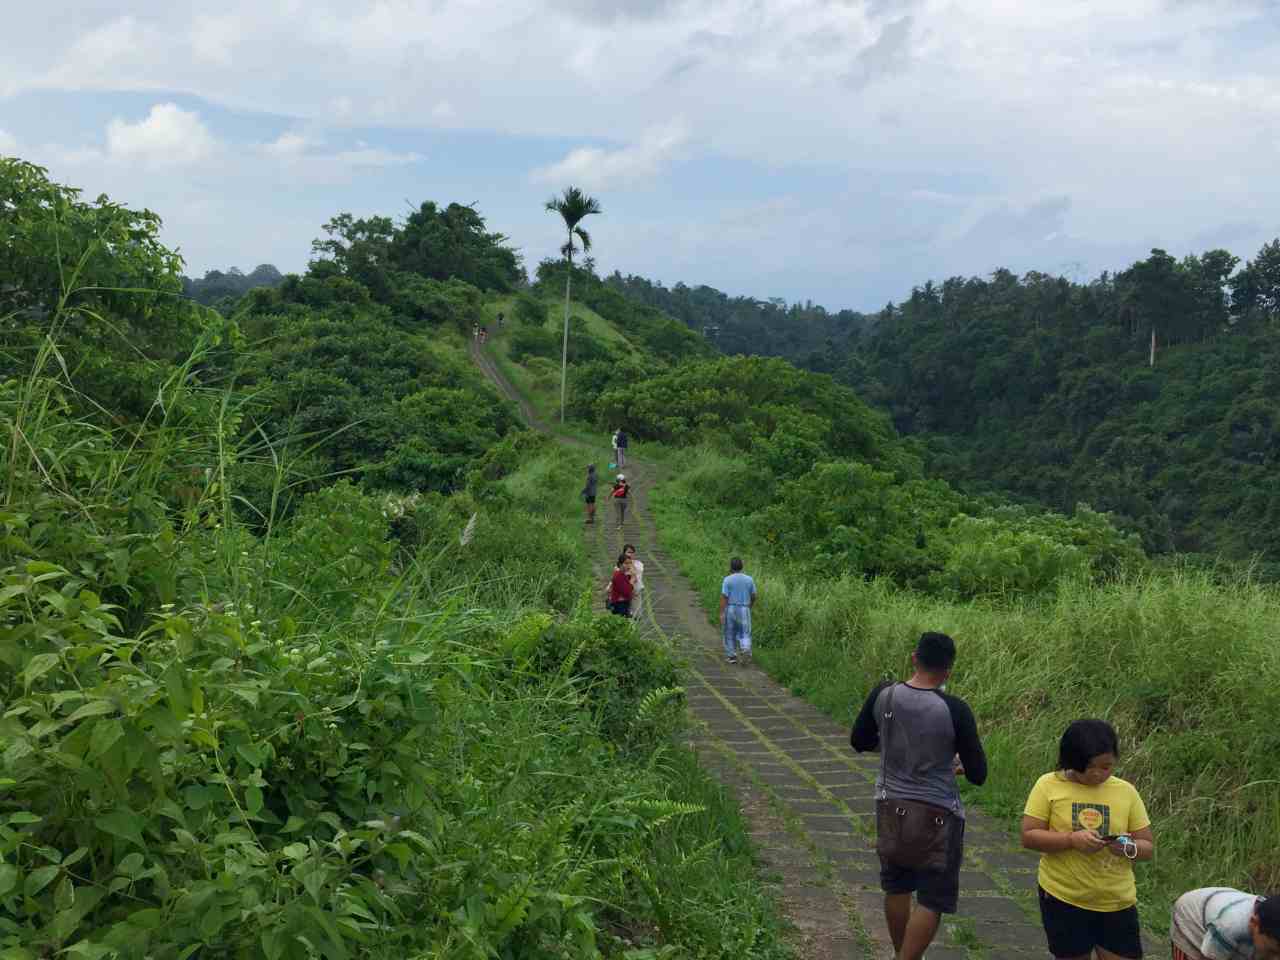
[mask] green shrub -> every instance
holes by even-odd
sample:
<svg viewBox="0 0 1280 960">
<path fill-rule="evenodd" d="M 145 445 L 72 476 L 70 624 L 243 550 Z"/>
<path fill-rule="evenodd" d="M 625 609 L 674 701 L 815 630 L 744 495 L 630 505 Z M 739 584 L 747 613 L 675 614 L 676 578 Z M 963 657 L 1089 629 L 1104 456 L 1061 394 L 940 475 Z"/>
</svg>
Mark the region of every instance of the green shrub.
<svg viewBox="0 0 1280 960">
<path fill-rule="evenodd" d="M 515 318 L 521 326 L 533 328 L 541 328 L 545 326 L 548 314 L 548 304 L 529 293 L 521 293 L 516 296 L 514 303 L 514 310 Z"/>
</svg>

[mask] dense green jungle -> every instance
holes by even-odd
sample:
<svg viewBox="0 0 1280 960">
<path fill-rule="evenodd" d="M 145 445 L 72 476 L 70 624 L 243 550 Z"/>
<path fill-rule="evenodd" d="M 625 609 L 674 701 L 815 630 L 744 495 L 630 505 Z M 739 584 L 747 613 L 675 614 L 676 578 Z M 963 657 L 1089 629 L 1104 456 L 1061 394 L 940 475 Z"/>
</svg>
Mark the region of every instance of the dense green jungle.
<svg viewBox="0 0 1280 960">
<path fill-rule="evenodd" d="M 619 424 L 672 479 L 652 493 L 661 538 L 713 607 L 726 556 L 739 551 L 760 584 L 758 658 L 770 674 L 844 721 L 878 678 L 902 670 L 911 639 L 925 628 L 952 632 L 962 653 L 951 687 L 973 705 L 992 757 L 992 780 L 969 799 L 1012 821 L 1070 718 L 1107 715 L 1122 735 L 1121 774 L 1138 785 L 1153 816 L 1159 859 L 1139 878 L 1143 919 L 1158 929 L 1175 894 L 1198 884 L 1280 887 L 1280 731 L 1279 591 L 1260 574 L 1274 559 L 1275 364 L 1268 364 L 1280 247 L 1245 265 L 1161 256 L 1086 286 L 1036 275 L 928 284 L 879 316 L 825 315 L 596 274 L 590 261 L 543 260 L 531 272 L 473 206 L 424 202 L 401 220 L 336 213 L 320 230 L 307 271 L 198 300 L 178 256 L 158 241 L 159 217 L 52 182 L 38 166 L 0 158 L 0 404 L 4 481 L 0 505 L 0 957 L 563 957 L 788 957 L 787 932 L 761 878 L 740 812 L 680 743 L 686 717 L 677 652 L 618 618 L 603 616 L 579 532 L 582 455 L 525 427 L 466 355 L 477 323 L 496 332 L 486 350 L 543 421 L 557 418 L 565 280 L 572 280 L 566 435 L 603 439 Z M 691 314 L 674 299 L 717 301 L 719 313 Z"/>
<path fill-rule="evenodd" d="M 1258 573 L 1273 578 L 1280 572 L 1280 355 L 1275 331 L 1280 315 L 1280 244 L 1277 239 L 1244 264 L 1223 249 L 1177 259 L 1160 249 L 1126 269 L 1082 283 L 1034 272 L 1020 278 L 1000 268 L 986 278 L 954 278 L 917 287 L 902 302 L 872 314 L 726 295 L 706 286 L 666 288 L 637 277 L 609 276 L 606 284 L 705 331 L 727 351 L 781 356 L 853 388 L 864 401 L 889 414 L 897 431 L 918 441 L 930 472 L 974 493 L 996 492 L 1053 510 L 1071 513 L 1079 502 L 1110 513 L 1152 553 L 1199 554 L 1202 561 L 1254 564 Z"/>
</svg>

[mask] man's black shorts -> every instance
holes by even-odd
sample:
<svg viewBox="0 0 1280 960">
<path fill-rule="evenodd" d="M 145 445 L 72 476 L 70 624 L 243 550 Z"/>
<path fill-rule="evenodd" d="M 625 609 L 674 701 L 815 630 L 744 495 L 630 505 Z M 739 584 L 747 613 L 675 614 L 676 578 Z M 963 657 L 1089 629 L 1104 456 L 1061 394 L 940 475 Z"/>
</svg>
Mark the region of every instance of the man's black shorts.
<svg viewBox="0 0 1280 960">
<path fill-rule="evenodd" d="M 959 892 L 959 876 L 963 855 L 964 818 L 953 816 L 946 868 L 941 871 L 927 871 L 901 867 L 881 860 L 880 880 L 883 893 L 896 894 L 916 893 L 919 905 L 940 914 L 953 914 L 957 911 Z"/>
<path fill-rule="evenodd" d="M 1037 889 L 1042 920 L 1050 953 L 1057 958 L 1080 957 L 1093 953 L 1095 946 L 1118 956 L 1137 960 L 1143 956 L 1139 920 L 1136 907 L 1110 912 L 1092 911 L 1069 904 L 1054 897 L 1042 888 Z"/>
<path fill-rule="evenodd" d="M 595 496 L 584 496 L 585 503 L 589 504 L 593 504 L 597 501 Z"/>
</svg>

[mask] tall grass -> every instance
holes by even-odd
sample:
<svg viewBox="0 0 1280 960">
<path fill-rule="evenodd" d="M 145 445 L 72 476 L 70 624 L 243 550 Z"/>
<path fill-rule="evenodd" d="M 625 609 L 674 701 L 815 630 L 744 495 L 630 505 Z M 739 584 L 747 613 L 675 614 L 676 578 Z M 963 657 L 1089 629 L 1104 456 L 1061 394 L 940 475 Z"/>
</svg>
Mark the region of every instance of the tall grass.
<svg viewBox="0 0 1280 960">
<path fill-rule="evenodd" d="M 754 624 L 759 661 L 772 675 L 843 722 L 850 724 L 871 685 L 887 675 L 904 676 L 913 640 L 924 630 L 943 630 L 958 639 L 959 659 L 949 688 L 973 705 L 991 760 L 991 779 L 969 797 L 1002 819 L 1013 833 L 1027 792 L 1037 776 L 1053 767 L 1059 735 L 1072 719 L 1103 716 L 1115 725 L 1123 742 L 1119 774 L 1135 783 L 1151 811 L 1157 843 L 1157 861 L 1139 871 L 1144 922 L 1163 930 L 1172 898 L 1194 886 L 1223 884 L 1258 890 L 1280 888 L 1280 636 L 1280 591 L 1244 578 L 1226 583 L 1202 572 L 1176 568 L 1104 587 L 1066 580 L 1048 600 L 954 603 L 839 574 L 815 580 L 770 557 L 766 544 L 755 542 L 732 508 L 716 503 L 706 484 L 726 465 L 723 456 L 707 451 L 686 452 L 675 481 L 658 491 L 652 499 L 663 540 L 712 606 L 730 552 L 742 554 L 761 591 Z"/>
</svg>

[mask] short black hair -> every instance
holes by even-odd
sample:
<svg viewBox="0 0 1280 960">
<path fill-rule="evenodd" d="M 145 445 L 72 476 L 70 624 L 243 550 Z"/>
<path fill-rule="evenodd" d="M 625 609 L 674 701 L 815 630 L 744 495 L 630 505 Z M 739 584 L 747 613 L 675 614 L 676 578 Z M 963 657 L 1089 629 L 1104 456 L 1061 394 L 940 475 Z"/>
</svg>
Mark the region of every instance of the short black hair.
<svg viewBox="0 0 1280 960">
<path fill-rule="evenodd" d="M 938 632 L 926 632 L 921 635 L 916 648 L 916 657 L 919 664 L 929 670 L 940 671 L 951 670 L 956 658 L 956 650 L 954 641 L 949 635 Z"/>
<path fill-rule="evenodd" d="M 740 572 L 743 568 L 743 562 L 741 558 L 736 556 L 731 558 L 730 563 L 730 568 L 731 572 Z"/>
<path fill-rule="evenodd" d="M 1099 755 L 1110 753 L 1118 758 L 1120 754 L 1117 734 L 1111 724 L 1101 719 L 1082 719 L 1070 723 L 1060 739 L 1058 769 L 1084 773 L 1093 759 Z"/>
<path fill-rule="evenodd" d="M 1280 890 L 1258 897 L 1255 904 L 1254 913 L 1258 918 L 1259 931 L 1267 936 L 1280 941 Z"/>
</svg>

